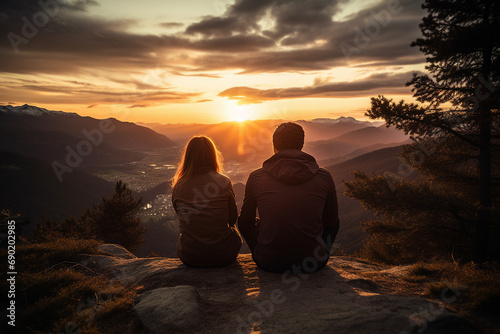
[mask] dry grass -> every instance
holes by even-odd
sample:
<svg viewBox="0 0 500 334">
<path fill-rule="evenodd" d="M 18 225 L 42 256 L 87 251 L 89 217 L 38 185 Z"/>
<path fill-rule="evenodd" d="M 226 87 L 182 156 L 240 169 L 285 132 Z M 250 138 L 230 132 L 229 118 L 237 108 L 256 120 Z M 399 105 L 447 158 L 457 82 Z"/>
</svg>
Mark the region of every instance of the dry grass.
<svg viewBox="0 0 500 334">
<path fill-rule="evenodd" d="M 403 295 L 423 296 L 430 299 L 443 301 L 449 307 L 459 312 L 473 316 L 488 317 L 500 314 L 500 264 L 477 265 L 473 263 L 461 263 L 449 261 L 435 261 L 433 262 L 418 262 L 403 269 L 400 277 L 387 275 L 383 272 L 373 271 L 364 273 L 356 272 L 374 281 L 380 288 L 380 292 Z"/>
<path fill-rule="evenodd" d="M 134 303 L 135 293 L 117 284 L 112 284 L 107 277 L 79 264 L 82 254 L 97 254 L 98 241 L 92 240 L 63 238 L 39 243 L 24 242 L 19 244 L 16 251 L 18 277 L 17 286 L 19 292 L 16 297 L 18 304 L 18 316 L 16 320 L 18 329 L 23 332 L 41 333 L 54 332 L 81 332 L 94 334 L 101 333 L 116 333 L 123 332 L 122 328 L 129 321 L 123 317 L 127 317 Z"/>
<path fill-rule="evenodd" d="M 425 263 L 419 262 L 409 267 L 406 272 L 402 277 L 403 280 L 412 283 L 421 283 L 426 282 L 433 279 L 439 278 L 445 271 L 450 269 L 450 264 L 444 262 L 436 263 Z"/>
<path fill-rule="evenodd" d="M 473 263 L 441 262 L 436 262 L 432 263 L 418 263 L 408 268 L 407 272 L 402 278 L 404 281 L 423 284 L 423 294 L 427 297 L 440 300 L 448 304 L 453 304 L 453 308 L 470 315 L 476 316 L 489 317 L 500 314 L 500 266 L 497 264 L 492 264 L 480 266 Z"/>
</svg>

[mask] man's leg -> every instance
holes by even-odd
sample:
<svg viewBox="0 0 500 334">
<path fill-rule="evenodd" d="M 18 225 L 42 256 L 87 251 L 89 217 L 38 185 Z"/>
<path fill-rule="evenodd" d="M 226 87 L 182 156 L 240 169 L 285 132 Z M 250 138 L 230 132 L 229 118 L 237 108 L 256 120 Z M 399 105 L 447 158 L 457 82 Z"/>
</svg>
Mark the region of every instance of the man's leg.
<svg viewBox="0 0 500 334">
<path fill-rule="evenodd" d="M 322 238 L 324 242 L 326 252 L 329 254 L 336 238 L 339 228 L 338 224 L 337 226 L 331 227 L 326 226 L 324 227 L 323 228 Z"/>
</svg>

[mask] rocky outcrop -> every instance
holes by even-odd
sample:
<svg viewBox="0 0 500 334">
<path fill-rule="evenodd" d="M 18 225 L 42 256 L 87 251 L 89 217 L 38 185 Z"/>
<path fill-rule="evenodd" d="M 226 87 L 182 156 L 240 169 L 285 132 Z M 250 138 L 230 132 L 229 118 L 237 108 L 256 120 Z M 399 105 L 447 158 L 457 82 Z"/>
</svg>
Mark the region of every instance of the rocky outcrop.
<svg viewBox="0 0 500 334">
<path fill-rule="evenodd" d="M 193 332 L 200 333 L 344 333 L 397 334 L 410 333 L 417 326 L 423 327 L 434 320 L 450 315 L 443 302 L 430 301 L 423 298 L 388 294 L 382 292 L 376 282 L 357 274 L 363 272 L 382 272 L 389 277 L 401 276 L 405 268 L 394 269 L 353 261 L 343 257 L 333 257 L 323 270 L 310 274 L 275 274 L 258 269 L 249 255 L 239 255 L 236 263 L 223 268 L 191 268 L 184 265 L 178 258 L 136 258 L 108 245 L 101 248 L 111 255 L 94 255 L 86 258 L 83 264 L 105 273 L 128 286 L 136 286 L 140 295 L 134 308 L 140 321 L 149 333 Z"/>
<path fill-rule="evenodd" d="M 198 293 L 194 287 L 185 285 L 180 285 L 175 287 L 159 288 L 143 293 L 134 308 L 144 326 L 153 333 L 161 333 L 175 331 L 188 331 L 197 327 L 201 312 L 200 309 Z"/>
</svg>

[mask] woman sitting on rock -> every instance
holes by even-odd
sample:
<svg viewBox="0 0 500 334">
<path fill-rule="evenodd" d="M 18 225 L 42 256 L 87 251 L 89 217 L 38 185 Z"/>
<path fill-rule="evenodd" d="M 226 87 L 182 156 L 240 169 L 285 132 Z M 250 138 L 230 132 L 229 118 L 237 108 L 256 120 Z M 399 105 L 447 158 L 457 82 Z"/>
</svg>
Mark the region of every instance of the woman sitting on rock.
<svg viewBox="0 0 500 334">
<path fill-rule="evenodd" d="M 210 138 L 203 136 L 191 138 L 187 145 L 177 171 L 172 180 L 172 202 L 180 222 L 180 233 L 177 243 L 177 253 L 183 263 L 189 266 L 202 267 L 223 266 L 234 262 L 242 244 L 241 237 L 234 226 L 237 220 L 237 209 L 233 187 L 229 178 L 219 173 L 222 169 L 221 160 L 221 155 Z"/>
</svg>

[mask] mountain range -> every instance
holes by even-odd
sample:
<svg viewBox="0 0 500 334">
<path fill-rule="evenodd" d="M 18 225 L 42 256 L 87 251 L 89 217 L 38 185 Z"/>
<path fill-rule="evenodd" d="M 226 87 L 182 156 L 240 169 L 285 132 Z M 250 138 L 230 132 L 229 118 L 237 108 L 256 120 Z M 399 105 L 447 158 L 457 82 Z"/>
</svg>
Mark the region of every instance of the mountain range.
<svg viewBox="0 0 500 334">
<path fill-rule="evenodd" d="M 356 156 L 373 150 L 379 148 L 395 146 L 409 142 L 409 138 L 402 131 L 391 128 L 387 128 L 383 125 L 377 127 L 369 126 L 354 130 L 329 139 L 310 142 L 306 142 L 304 146 L 304 151 L 310 153 L 318 160 L 320 160 L 336 158 L 338 162 L 347 160 Z M 374 149 L 364 150 L 362 148 L 368 148 L 370 147 Z"/>
<path fill-rule="evenodd" d="M 335 183 L 339 207 L 340 230 L 336 241 L 341 243 L 341 248 L 350 253 L 360 249 L 365 237 L 361 223 L 376 219 L 375 215 L 370 211 L 363 208 L 359 201 L 349 198 L 343 194 L 345 190 L 344 181 L 352 181 L 354 178 L 352 174 L 353 171 L 362 171 L 368 174 L 373 172 L 377 174 L 393 173 L 397 173 L 400 162 L 397 155 L 402 151 L 403 145 L 376 150 L 362 155 L 349 160 L 325 168 L 330 171 Z"/>
<path fill-rule="evenodd" d="M 81 161 L 81 167 L 111 164 L 119 164 L 139 160 L 143 155 L 138 151 L 175 146 L 174 142 L 164 135 L 159 134 L 148 128 L 128 122 L 122 122 L 113 118 L 101 120 L 90 117 L 83 117 L 77 114 L 60 111 L 52 111 L 28 105 L 16 106 L 6 105 L 8 106 L 0 106 L 0 151 L 6 151 L 20 154 L 51 162 L 56 161 L 64 163 L 70 151 L 84 151 L 84 157 Z M 85 155 L 89 150 L 91 154 Z"/>
<path fill-rule="evenodd" d="M 387 128 L 379 122 L 375 123 L 357 120 L 351 117 L 341 117 L 337 119 L 328 119 L 322 118 L 309 121 L 301 120 L 295 122 L 303 127 L 305 134 L 305 140 L 304 151 L 314 156 L 317 160 L 332 164 L 347 160 L 361 154 L 371 151 L 362 149 L 369 147 L 374 149 L 398 145 L 408 142 L 408 138 L 402 131 L 391 128 Z M 242 123 L 236 122 L 226 122 L 215 124 L 157 124 L 139 123 L 167 136 L 181 145 L 185 145 L 191 137 L 199 135 L 206 135 L 213 139 L 215 143 L 223 154 L 226 161 L 232 161 L 248 164 L 256 168 L 266 159 L 272 155 L 272 135 L 275 129 L 284 120 L 255 120 Z"/>
</svg>

